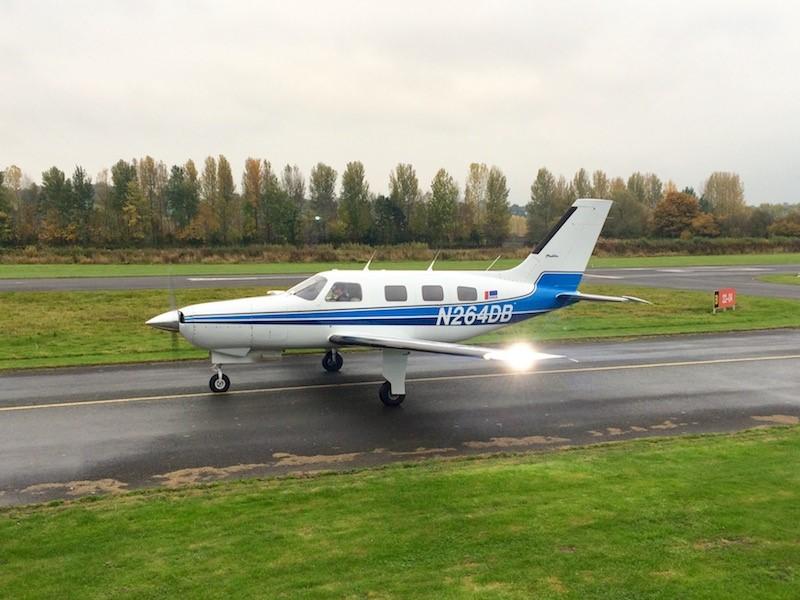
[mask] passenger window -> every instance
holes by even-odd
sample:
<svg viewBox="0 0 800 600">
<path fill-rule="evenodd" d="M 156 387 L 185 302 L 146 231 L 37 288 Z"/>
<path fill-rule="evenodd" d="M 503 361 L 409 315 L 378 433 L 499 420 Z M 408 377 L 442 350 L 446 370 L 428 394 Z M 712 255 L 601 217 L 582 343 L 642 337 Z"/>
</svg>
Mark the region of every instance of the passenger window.
<svg viewBox="0 0 800 600">
<path fill-rule="evenodd" d="M 386 301 L 407 301 L 408 296 L 406 286 L 402 285 L 386 285 L 385 288 L 385 297 Z"/>
<path fill-rule="evenodd" d="M 362 292 L 360 284 L 356 283 L 342 282 L 337 282 L 332 285 L 325 298 L 329 302 L 356 302 L 362 300 Z"/>
<path fill-rule="evenodd" d="M 476 288 L 463 286 L 457 286 L 457 296 L 459 301 L 477 301 L 477 292 Z"/>
<path fill-rule="evenodd" d="M 443 290 L 442 286 L 436 285 L 423 285 L 422 288 L 422 296 L 424 301 L 443 301 Z"/>
</svg>

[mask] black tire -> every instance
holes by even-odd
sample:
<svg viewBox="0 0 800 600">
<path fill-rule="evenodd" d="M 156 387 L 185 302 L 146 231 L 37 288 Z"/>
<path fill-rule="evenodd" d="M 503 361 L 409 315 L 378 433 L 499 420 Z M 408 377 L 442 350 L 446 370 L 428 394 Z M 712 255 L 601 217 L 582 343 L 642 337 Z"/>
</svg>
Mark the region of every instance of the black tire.
<svg viewBox="0 0 800 600">
<path fill-rule="evenodd" d="M 387 381 L 381 385 L 379 392 L 380 398 L 384 405 L 391 407 L 396 407 L 401 405 L 405 398 L 405 394 L 391 394 L 391 384 Z"/>
<path fill-rule="evenodd" d="M 322 360 L 322 365 L 325 370 L 329 372 L 337 372 L 342 369 L 343 363 L 343 357 L 338 352 L 334 355 L 330 350 L 324 356 Z"/>
<path fill-rule="evenodd" d="M 222 393 L 227 392 L 230 387 L 230 379 L 224 374 L 221 375 L 221 378 L 216 374 L 211 377 L 209 382 L 209 386 L 212 392 L 217 393 Z"/>
</svg>

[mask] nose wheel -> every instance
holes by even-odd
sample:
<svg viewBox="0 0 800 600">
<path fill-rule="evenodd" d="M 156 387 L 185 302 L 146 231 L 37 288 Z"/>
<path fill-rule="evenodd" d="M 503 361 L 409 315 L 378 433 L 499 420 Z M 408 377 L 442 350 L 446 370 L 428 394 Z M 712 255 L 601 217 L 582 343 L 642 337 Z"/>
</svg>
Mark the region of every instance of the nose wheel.
<svg viewBox="0 0 800 600">
<path fill-rule="evenodd" d="M 338 372 L 343 367 L 343 357 L 336 350 L 329 350 L 324 356 L 322 360 L 322 365 L 325 370 L 329 372 Z"/>
<path fill-rule="evenodd" d="M 227 392 L 230 387 L 230 380 L 228 376 L 220 372 L 218 372 L 212 376 L 209 382 L 209 386 L 212 392 L 217 393 L 222 393 Z"/>
</svg>

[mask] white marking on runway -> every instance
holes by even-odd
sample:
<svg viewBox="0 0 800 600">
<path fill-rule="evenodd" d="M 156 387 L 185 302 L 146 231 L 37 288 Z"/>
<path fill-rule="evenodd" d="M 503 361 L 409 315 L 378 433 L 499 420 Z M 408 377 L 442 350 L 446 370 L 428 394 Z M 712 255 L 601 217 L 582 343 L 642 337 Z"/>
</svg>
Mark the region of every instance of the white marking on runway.
<svg viewBox="0 0 800 600">
<path fill-rule="evenodd" d="M 632 364 L 545 370 L 516 373 L 503 372 L 478 374 L 409 378 L 406 383 L 427 383 L 447 381 L 488 379 L 515 376 L 532 376 L 558 374 L 604 372 L 613 371 L 727 364 L 789 360 L 800 359 L 800 354 L 758 357 L 749 357 L 656 363 Z M 65 402 L 59 403 L 35 404 L 0 407 L 0 412 L 26 411 L 41 409 L 79 407 L 152 401 L 180 400 L 218 396 L 210 392 L 165 395 Z M 366 381 L 326 384 L 319 384 L 236 390 L 217 395 L 221 398 L 234 395 L 286 392 L 368 386 L 382 384 L 383 380 Z"/>
<path fill-rule="evenodd" d="M 585 276 L 588 277 L 606 279 L 623 279 L 623 276 L 604 275 L 585 273 Z"/>
</svg>

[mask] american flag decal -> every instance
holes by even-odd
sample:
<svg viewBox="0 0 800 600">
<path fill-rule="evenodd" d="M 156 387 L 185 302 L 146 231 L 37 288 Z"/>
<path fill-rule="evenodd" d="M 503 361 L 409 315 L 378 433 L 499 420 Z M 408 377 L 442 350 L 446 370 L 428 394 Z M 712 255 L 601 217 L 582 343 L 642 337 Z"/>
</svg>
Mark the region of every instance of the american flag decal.
<svg viewBox="0 0 800 600">
<path fill-rule="evenodd" d="M 497 298 L 498 294 L 497 290 L 488 290 L 484 292 L 484 300 L 488 300 L 490 299 Z"/>
</svg>

